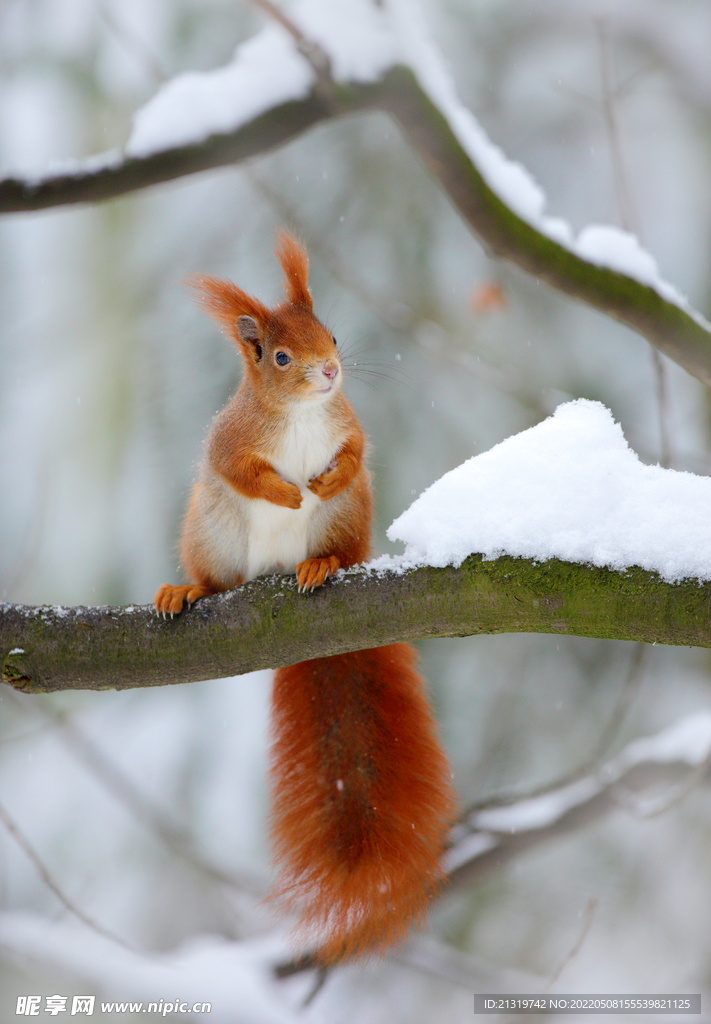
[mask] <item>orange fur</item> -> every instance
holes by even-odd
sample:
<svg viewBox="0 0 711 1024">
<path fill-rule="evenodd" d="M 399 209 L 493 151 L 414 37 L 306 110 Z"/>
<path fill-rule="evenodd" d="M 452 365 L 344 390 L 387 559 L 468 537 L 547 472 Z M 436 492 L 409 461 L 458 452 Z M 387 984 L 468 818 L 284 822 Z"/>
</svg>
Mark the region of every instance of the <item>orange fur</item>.
<svg viewBox="0 0 711 1024">
<path fill-rule="evenodd" d="M 339 450 L 333 466 L 319 476 L 311 480 L 308 488 L 322 500 L 327 500 L 339 494 L 349 486 L 362 465 L 365 445 L 364 438 L 361 432 L 353 432 Z"/>
<path fill-rule="evenodd" d="M 304 662 L 276 672 L 272 703 L 272 842 L 281 873 L 276 896 L 300 917 L 301 937 L 317 944 L 315 955 L 323 963 L 383 950 L 424 920 L 428 903 L 442 879 L 439 860 L 456 809 L 448 765 L 440 745 L 411 647 L 399 644 Z M 157 611 L 172 615 L 202 596 L 238 585 L 261 572 L 278 570 L 288 558 L 300 590 L 314 590 L 339 570 L 369 557 L 372 502 L 363 431 L 353 410 L 340 389 L 343 374 L 332 334 L 314 317 L 308 285 L 308 256 L 294 240 L 282 233 L 276 253 L 284 272 L 285 302 L 271 310 L 230 283 L 205 276 L 194 280 L 203 307 L 238 343 L 246 370 L 238 391 L 213 422 L 198 483 L 194 487 L 183 528 L 181 553 L 191 584 L 162 586 L 154 598 Z"/>
<path fill-rule="evenodd" d="M 190 280 L 189 284 L 197 293 L 197 301 L 202 309 L 239 343 L 240 339 L 237 332 L 236 323 L 239 316 L 246 315 L 253 317 L 259 325 L 265 328 L 270 318 L 270 312 L 260 301 L 250 296 L 232 283 L 206 275 L 197 275 Z"/>
<path fill-rule="evenodd" d="M 308 277 L 309 261 L 305 250 L 291 237 L 285 232 L 280 232 L 276 254 L 284 272 L 286 297 L 289 304 L 304 307 L 310 311 L 312 307 L 312 300 L 308 287 Z"/>
<path fill-rule="evenodd" d="M 455 813 L 449 766 L 436 738 L 435 729 L 420 677 L 414 670 L 414 650 L 406 644 L 394 645 L 304 662 L 275 673 L 272 719 L 272 843 L 282 871 L 277 896 L 300 915 L 301 936 L 316 943 L 317 957 L 323 963 L 380 950 L 404 938 L 413 925 L 422 924 L 431 897 L 443 879 L 439 863 L 445 833 Z"/>
<path fill-rule="evenodd" d="M 340 559 L 334 555 L 323 557 L 311 557 L 296 565 L 297 582 L 299 591 L 313 590 L 322 585 L 328 577 L 336 573 L 341 567 Z"/>
</svg>

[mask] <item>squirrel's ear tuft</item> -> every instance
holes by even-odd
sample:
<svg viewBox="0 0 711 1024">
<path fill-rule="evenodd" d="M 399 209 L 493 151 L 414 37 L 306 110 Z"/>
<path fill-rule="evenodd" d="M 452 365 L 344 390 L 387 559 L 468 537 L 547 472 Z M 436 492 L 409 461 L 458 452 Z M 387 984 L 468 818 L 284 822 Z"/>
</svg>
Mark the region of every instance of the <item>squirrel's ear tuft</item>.
<svg viewBox="0 0 711 1024">
<path fill-rule="evenodd" d="M 312 300 L 308 287 L 308 278 L 309 260 L 305 249 L 291 236 L 283 231 L 279 233 L 276 255 L 283 269 L 285 278 L 284 283 L 287 301 L 294 305 L 312 309 Z"/>
<path fill-rule="evenodd" d="M 201 275 L 192 278 L 188 283 L 197 293 L 196 300 L 200 306 L 209 316 L 220 324 L 225 332 L 237 342 L 245 354 L 258 361 L 261 356 L 261 342 L 266 332 L 271 315 L 266 306 L 240 289 L 231 282 L 208 276 Z"/>
</svg>

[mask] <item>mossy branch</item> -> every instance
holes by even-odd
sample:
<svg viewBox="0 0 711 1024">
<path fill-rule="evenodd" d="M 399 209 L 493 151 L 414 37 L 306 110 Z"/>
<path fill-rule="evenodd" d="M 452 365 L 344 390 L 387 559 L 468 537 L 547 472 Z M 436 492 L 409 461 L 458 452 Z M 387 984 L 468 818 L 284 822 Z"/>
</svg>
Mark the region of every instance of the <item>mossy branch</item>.
<svg viewBox="0 0 711 1024">
<path fill-rule="evenodd" d="M 90 161 L 72 173 L 29 179 L 10 177 L 0 180 L 0 213 L 40 210 L 61 205 L 102 200 L 206 170 L 240 162 L 279 147 L 326 120 L 369 109 L 386 111 L 398 122 L 408 140 L 461 215 L 492 254 L 511 261 L 540 280 L 626 324 L 707 385 L 711 385 L 711 333 L 703 323 L 644 284 L 624 274 L 597 265 L 579 257 L 520 218 L 489 188 L 480 172 L 460 144 L 444 116 L 423 91 L 411 70 L 395 66 L 377 84 L 331 84 L 327 90 L 320 81 L 308 97 L 278 105 L 232 132 L 209 137 L 201 142 L 165 150 L 140 158 L 127 157 L 103 166 Z"/>
<path fill-rule="evenodd" d="M 510 261 L 545 283 L 619 321 L 643 336 L 653 345 L 705 384 L 711 386 L 711 332 L 708 327 L 674 303 L 665 300 L 656 290 L 627 275 L 593 263 L 577 255 L 536 229 L 512 211 L 486 183 L 479 170 L 457 140 L 443 114 L 419 87 L 411 72 L 401 68 L 392 72 L 382 86 L 378 103 L 390 112 L 400 124 L 408 140 L 459 212 L 491 254 Z"/>
<path fill-rule="evenodd" d="M 457 569 L 424 567 L 402 574 L 352 570 L 333 579 L 313 594 L 297 594 L 294 577 L 263 577 L 231 592 L 204 599 L 175 620 L 157 618 L 151 607 L 55 608 L 0 604 L 0 655 L 4 681 L 24 692 L 40 693 L 68 689 L 122 689 L 218 678 L 403 640 L 516 632 L 539 632 L 711 648 L 711 583 L 701 584 L 695 580 L 669 585 L 653 573 L 636 568 L 623 572 L 554 560 L 541 563 L 505 556 L 489 562 L 474 554 Z"/>
</svg>

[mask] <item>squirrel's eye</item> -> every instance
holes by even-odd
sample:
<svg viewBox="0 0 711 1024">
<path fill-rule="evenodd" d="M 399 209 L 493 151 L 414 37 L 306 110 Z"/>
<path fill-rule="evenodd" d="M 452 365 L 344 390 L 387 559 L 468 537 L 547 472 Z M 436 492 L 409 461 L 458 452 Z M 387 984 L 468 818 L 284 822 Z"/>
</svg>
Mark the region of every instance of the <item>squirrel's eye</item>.
<svg viewBox="0 0 711 1024">
<path fill-rule="evenodd" d="M 332 335 L 332 339 L 333 339 L 334 346 L 337 346 L 337 341 L 334 335 Z"/>
<path fill-rule="evenodd" d="M 282 351 L 278 351 L 275 355 L 275 359 L 278 365 L 283 366 L 287 365 L 291 361 L 290 357 L 286 353 Z"/>
</svg>

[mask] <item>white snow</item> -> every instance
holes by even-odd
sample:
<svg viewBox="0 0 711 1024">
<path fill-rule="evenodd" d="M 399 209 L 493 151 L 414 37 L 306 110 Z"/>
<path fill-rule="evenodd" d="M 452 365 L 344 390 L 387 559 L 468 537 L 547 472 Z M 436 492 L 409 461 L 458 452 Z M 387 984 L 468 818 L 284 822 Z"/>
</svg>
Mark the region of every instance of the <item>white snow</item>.
<svg viewBox="0 0 711 1024">
<path fill-rule="evenodd" d="M 522 800 L 510 806 L 495 808 L 479 812 L 474 819 L 475 827 L 500 833 L 512 833 L 544 828 L 558 820 L 569 810 L 592 799 L 604 787 L 593 777 L 586 777 L 569 785 L 527 800 Z"/>
<path fill-rule="evenodd" d="M 181 947 L 160 955 L 124 949 L 79 923 L 69 920 L 52 921 L 29 912 L 2 912 L 0 916 L 0 942 L 5 949 L 30 962 L 45 962 L 75 974 L 98 995 L 95 1010 L 103 1000 L 183 1002 L 194 1003 L 211 1002 L 212 1008 L 204 1016 L 215 1024 L 230 1024 L 237 1020 L 246 1024 L 295 1024 L 304 1017 L 289 1007 L 283 987 L 273 976 L 272 967 L 277 961 L 289 959 L 290 951 L 285 941 L 272 937 L 230 943 L 219 936 L 202 936 L 187 942 Z"/>
<path fill-rule="evenodd" d="M 334 3 L 330 0 L 301 0 L 289 8 L 289 15 L 302 27 L 306 37 L 319 43 L 330 57 L 333 77 L 338 81 L 374 82 L 399 59 L 398 39 L 388 16 L 387 8 L 381 9 L 371 0 L 350 0 Z"/>
<path fill-rule="evenodd" d="M 620 775 L 629 768 L 646 761 L 652 761 L 660 763 L 684 762 L 694 767 L 704 762 L 711 752 L 711 711 L 702 710 L 685 717 L 654 736 L 641 738 L 629 744 L 611 764 L 610 770 L 613 775 Z"/>
<path fill-rule="evenodd" d="M 479 857 L 499 845 L 499 840 L 494 836 L 486 832 L 474 832 L 461 839 L 443 855 L 441 864 L 445 873 L 450 874 L 462 864 Z"/>
<path fill-rule="evenodd" d="M 582 230 L 578 236 L 575 248 L 579 255 L 593 263 L 628 273 L 633 270 L 636 278 L 644 283 L 652 284 L 660 277 L 655 259 L 642 248 L 636 236 L 629 232 L 605 225 L 589 225 Z"/>
<path fill-rule="evenodd" d="M 679 762 L 694 766 L 703 763 L 711 753 L 711 711 L 699 710 L 652 736 L 641 738 L 630 743 L 613 759 L 596 772 L 573 783 L 529 799 L 522 800 L 509 806 L 482 811 L 474 815 L 473 824 L 475 828 L 484 830 L 483 834 L 477 832 L 462 842 L 463 849 L 470 839 L 480 838 L 484 841 L 481 852 L 472 844 L 470 856 L 479 856 L 495 844 L 495 838 L 491 833 L 512 833 L 548 827 L 574 807 L 585 803 L 621 779 L 630 768 L 643 763 L 662 763 Z M 459 843 L 450 852 L 458 864 L 469 857 L 459 857 Z"/>
<path fill-rule="evenodd" d="M 115 169 L 121 166 L 124 156 L 120 149 L 113 149 L 94 154 L 80 159 L 68 157 L 55 157 L 46 163 L 41 172 L 31 171 L 23 176 L 30 186 L 39 184 L 48 177 L 76 176 L 95 172 L 106 169 Z"/>
<path fill-rule="evenodd" d="M 554 558 L 623 570 L 634 565 L 657 572 L 669 583 L 686 578 L 711 579 L 711 478 L 643 464 L 630 448 L 610 412 L 600 403 L 580 399 L 559 406 L 554 415 L 452 470 L 426 490 L 388 529 L 388 538 L 407 544 L 401 559 L 380 559 L 370 564 L 375 568 L 458 565 L 471 553 L 481 553 L 489 560 L 504 554 L 543 561 Z"/>
<path fill-rule="evenodd" d="M 411 68 L 422 88 L 441 112 L 486 183 L 509 208 L 533 227 L 587 261 L 624 274 L 654 288 L 663 298 L 680 306 L 706 328 L 711 326 L 691 308 L 686 298 L 660 275 L 654 260 L 630 233 L 614 227 L 594 225 L 584 229 L 576 239 L 567 221 L 545 214 L 546 194 L 524 166 L 509 159 L 492 143 L 472 113 L 459 100 L 454 82 L 415 0 L 384 0 L 379 7 L 371 0 L 298 0 L 288 8 L 288 16 L 308 40 L 319 44 L 330 58 L 334 78 L 340 82 L 374 82 L 396 64 Z M 273 106 L 306 96 L 315 82 L 315 72 L 305 57 L 298 52 L 294 38 L 277 23 L 269 23 L 252 39 L 238 47 L 230 64 L 212 71 L 181 74 L 163 86 L 135 116 L 133 130 L 125 151 L 136 158 L 170 147 L 200 142 L 213 134 L 233 131 Z"/>
<path fill-rule="evenodd" d="M 604 225 L 589 225 L 581 231 L 571 248 L 578 255 L 589 262 L 627 275 L 653 288 L 664 298 L 688 310 L 688 300 L 672 285 L 661 277 L 655 259 L 642 246 L 634 234 L 615 227 Z"/>
<path fill-rule="evenodd" d="M 232 62 L 215 70 L 182 74 L 165 84 L 135 116 L 133 130 L 126 148 L 127 155 L 138 157 L 163 149 L 202 141 L 213 134 L 230 132 L 275 106 L 305 97 L 312 88 L 316 76 L 311 64 L 297 49 L 295 40 L 280 24 L 269 23 L 261 32 L 237 48 Z M 309 41 L 319 43 L 329 56 L 334 77 L 340 81 L 374 81 L 395 61 L 394 39 L 382 14 L 370 0 L 350 0 L 334 5 L 318 0 L 302 0 L 287 11 L 288 16 Z"/>
<path fill-rule="evenodd" d="M 239 47 L 234 61 L 224 67 L 208 72 L 191 72 L 179 75 L 166 83 L 148 103 L 135 114 L 132 133 L 126 147 L 127 156 L 142 157 L 163 149 L 202 141 L 213 134 L 229 132 L 269 109 L 290 99 L 300 99 L 307 95 L 313 83 L 314 73 L 308 62 L 296 50 L 292 39 L 282 27 L 270 24 L 260 33 Z"/>
</svg>

